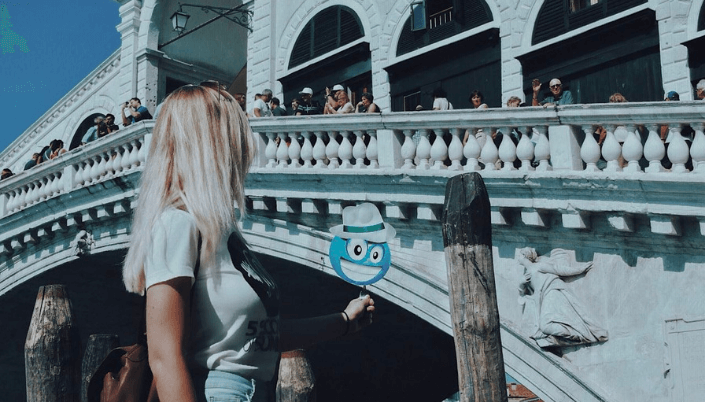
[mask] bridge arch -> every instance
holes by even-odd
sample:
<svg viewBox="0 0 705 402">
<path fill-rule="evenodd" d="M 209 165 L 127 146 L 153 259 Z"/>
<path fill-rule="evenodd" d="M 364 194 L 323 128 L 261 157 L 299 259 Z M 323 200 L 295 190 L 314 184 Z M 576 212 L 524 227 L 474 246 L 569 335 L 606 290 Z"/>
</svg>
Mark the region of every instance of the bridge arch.
<svg viewBox="0 0 705 402">
<path fill-rule="evenodd" d="M 533 340 L 525 338 L 508 322 L 501 321 L 501 335 L 506 372 L 545 400 L 585 402 L 605 401 L 601 391 L 579 379 L 577 368 L 538 347 Z M 301 224 L 251 216 L 243 223 L 243 232 L 249 244 L 256 252 L 296 263 L 337 277 L 328 260 L 328 249 L 332 235 Z M 370 287 L 373 292 L 419 317 L 451 336 L 452 332 L 448 305 L 447 284 L 445 279 L 432 280 L 403 265 L 396 263 L 392 260 L 393 265 L 385 278 Z M 390 245 L 393 254 L 401 251 L 399 245 Z"/>
</svg>

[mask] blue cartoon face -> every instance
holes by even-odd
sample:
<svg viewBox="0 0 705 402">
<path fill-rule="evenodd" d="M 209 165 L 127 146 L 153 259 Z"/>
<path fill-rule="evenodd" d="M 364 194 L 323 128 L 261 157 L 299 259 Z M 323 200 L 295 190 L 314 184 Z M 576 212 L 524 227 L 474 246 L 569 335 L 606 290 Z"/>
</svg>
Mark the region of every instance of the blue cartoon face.
<svg viewBox="0 0 705 402">
<path fill-rule="evenodd" d="M 361 239 L 343 239 L 337 236 L 332 239 L 329 251 L 329 256 L 332 266 L 338 275 L 347 282 L 357 285 L 368 285 L 379 281 L 386 273 L 390 269 L 391 255 L 388 243 L 374 243 Z"/>
</svg>

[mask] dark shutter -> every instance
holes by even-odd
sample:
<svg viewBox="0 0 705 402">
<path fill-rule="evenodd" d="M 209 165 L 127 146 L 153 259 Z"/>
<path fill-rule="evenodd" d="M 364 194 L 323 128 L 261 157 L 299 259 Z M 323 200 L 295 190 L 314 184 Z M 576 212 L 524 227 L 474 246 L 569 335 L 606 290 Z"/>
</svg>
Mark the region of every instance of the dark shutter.
<svg viewBox="0 0 705 402">
<path fill-rule="evenodd" d="M 704 2 L 701 8 L 698 20 L 697 30 L 700 31 L 705 30 L 705 4 Z"/>
<path fill-rule="evenodd" d="M 589 6 L 571 13 L 570 0 L 546 0 L 542 6 L 535 24 L 532 40 L 532 44 L 534 45 L 607 17 L 629 9 L 642 4 L 647 3 L 647 0 L 602 0 L 597 4 Z"/>
<path fill-rule="evenodd" d="M 397 56 L 405 54 L 477 27 L 492 21 L 492 15 L 488 6 L 484 0 L 454 0 L 450 2 L 443 0 L 443 3 L 434 3 L 434 0 L 428 0 L 427 4 L 436 6 L 447 5 L 453 5 L 453 21 L 436 27 L 420 31 L 411 31 L 411 25 L 410 16 L 407 20 L 400 36 L 397 48 Z M 431 10 L 438 10 L 438 8 L 428 8 Z M 463 17 L 458 18 L 459 14 Z"/>
<path fill-rule="evenodd" d="M 307 24 L 295 42 L 290 61 L 289 68 L 302 64 L 312 59 L 334 50 L 341 46 L 352 42 L 364 36 L 362 27 L 355 13 L 347 7 L 339 6 L 335 6 L 324 9 L 314 16 Z"/>
</svg>

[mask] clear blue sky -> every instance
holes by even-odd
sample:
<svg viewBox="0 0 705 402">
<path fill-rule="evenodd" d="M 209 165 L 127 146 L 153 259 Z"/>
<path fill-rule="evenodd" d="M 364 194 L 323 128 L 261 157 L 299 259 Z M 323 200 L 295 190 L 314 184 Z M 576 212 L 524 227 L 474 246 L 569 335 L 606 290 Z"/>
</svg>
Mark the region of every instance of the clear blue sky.
<svg viewBox="0 0 705 402">
<path fill-rule="evenodd" d="M 112 0 L 46 0 L 12 1 L 0 0 L 0 9 L 3 5 L 9 13 L 12 31 L 25 39 L 29 51 L 25 53 L 18 47 L 14 47 L 15 53 L 4 53 L 0 47 L 0 119 L 3 123 L 0 129 L 0 151 L 4 149 L 62 97 L 120 46 L 120 36 L 115 27 L 119 24 L 118 3 Z M 5 23 L 0 12 L 0 28 Z"/>
</svg>

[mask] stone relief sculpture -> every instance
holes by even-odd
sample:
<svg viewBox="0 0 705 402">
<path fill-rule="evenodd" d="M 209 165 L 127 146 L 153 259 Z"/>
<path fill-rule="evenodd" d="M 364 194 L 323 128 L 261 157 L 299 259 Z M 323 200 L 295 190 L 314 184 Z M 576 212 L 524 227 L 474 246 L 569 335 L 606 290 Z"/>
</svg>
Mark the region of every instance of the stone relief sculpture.
<svg viewBox="0 0 705 402">
<path fill-rule="evenodd" d="M 524 278 L 519 287 L 520 296 L 519 301 L 523 307 L 526 314 L 534 314 L 536 324 L 538 328 L 532 337 L 540 347 L 568 346 L 606 341 L 608 337 L 607 331 L 600 327 L 589 317 L 577 298 L 567 287 L 562 278 L 578 275 L 586 272 L 592 268 L 592 262 L 582 263 L 574 263 L 564 249 L 554 249 L 549 256 L 538 256 L 533 248 L 527 247 L 517 251 L 516 259 L 524 268 Z M 527 310 L 529 303 L 531 308 Z"/>
<path fill-rule="evenodd" d="M 95 244 L 95 242 L 91 233 L 85 230 L 79 231 L 71 245 L 73 249 L 73 253 L 79 257 L 89 253 Z"/>
</svg>

